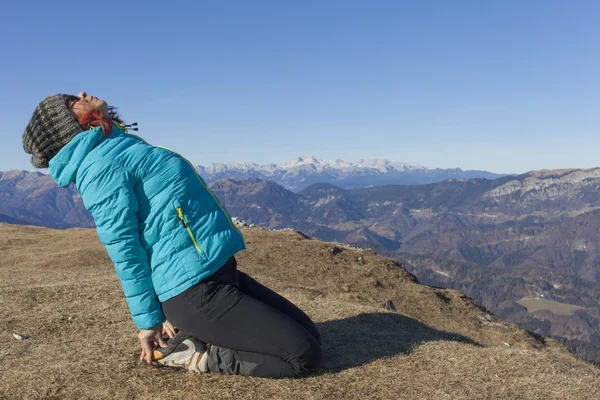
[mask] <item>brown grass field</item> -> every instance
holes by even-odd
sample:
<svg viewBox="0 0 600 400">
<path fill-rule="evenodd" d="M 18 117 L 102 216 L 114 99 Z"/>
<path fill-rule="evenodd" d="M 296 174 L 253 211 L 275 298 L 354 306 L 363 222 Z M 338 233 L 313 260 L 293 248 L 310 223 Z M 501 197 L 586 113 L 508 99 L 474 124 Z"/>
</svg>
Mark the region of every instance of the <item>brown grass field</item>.
<svg viewBox="0 0 600 400">
<path fill-rule="evenodd" d="M 238 267 L 299 305 L 316 321 L 324 339 L 324 363 L 318 373 L 308 378 L 275 380 L 211 374 L 196 374 L 138 364 L 137 331 L 131 319 L 114 270 L 94 231 L 85 229 L 58 230 L 0 224 L 0 356 L 0 399 L 11 399 L 339 399 L 600 399 L 600 369 L 575 358 L 556 342 L 532 335 L 489 314 L 459 292 L 420 285 L 407 272 L 392 261 L 378 256 L 373 252 L 340 247 L 341 251 L 331 251 L 335 244 L 308 239 L 295 231 L 273 232 L 257 229 L 243 230 L 249 249 L 238 255 Z M 388 300 L 394 301 L 398 313 L 385 311 L 382 304 Z M 14 340 L 12 333 L 29 335 L 27 340 Z"/>
</svg>

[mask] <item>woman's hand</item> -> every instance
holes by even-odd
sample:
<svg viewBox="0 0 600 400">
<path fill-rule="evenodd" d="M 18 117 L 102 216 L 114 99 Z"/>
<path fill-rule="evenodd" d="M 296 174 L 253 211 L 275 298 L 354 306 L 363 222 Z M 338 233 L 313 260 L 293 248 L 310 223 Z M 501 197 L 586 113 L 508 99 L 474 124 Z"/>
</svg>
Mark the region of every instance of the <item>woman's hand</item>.
<svg viewBox="0 0 600 400">
<path fill-rule="evenodd" d="M 168 320 L 164 322 L 162 328 L 162 334 L 163 336 L 167 335 L 169 338 L 173 338 L 175 336 L 176 332 L 175 329 L 176 329 Z"/>
<path fill-rule="evenodd" d="M 139 360 L 146 360 L 147 365 L 151 365 L 153 358 L 153 347 L 157 345 L 163 347 L 167 347 L 166 343 L 162 340 L 162 325 L 158 325 L 148 330 L 140 330 L 138 334 L 138 338 L 141 344 L 142 350 Z"/>
</svg>

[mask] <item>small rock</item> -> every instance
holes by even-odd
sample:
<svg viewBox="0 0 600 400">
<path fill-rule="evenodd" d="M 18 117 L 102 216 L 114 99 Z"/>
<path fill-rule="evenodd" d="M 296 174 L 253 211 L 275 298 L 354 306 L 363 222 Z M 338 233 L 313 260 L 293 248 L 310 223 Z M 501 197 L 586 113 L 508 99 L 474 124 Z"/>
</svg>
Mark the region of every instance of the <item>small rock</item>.
<svg viewBox="0 0 600 400">
<path fill-rule="evenodd" d="M 506 342 L 504 342 L 505 347 L 506 346 L 510 346 L 510 344 Z"/>
<path fill-rule="evenodd" d="M 237 217 L 233 217 L 232 220 L 232 221 L 237 228 L 254 228 L 255 226 L 254 224 L 250 224 Z"/>
<path fill-rule="evenodd" d="M 490 322 L 492 321 L 492 316 L 488 314 L 483 314 L 485 315 L 479 315 L 477 316 L 478 318 L 479 319 L 485 322 L 485 321 Z"/>
<path fill-rule="evenodd" d="M 331 247 L 333 248 L 329 248 L 329 249 L 333 256 L 335 256 L 343 251 L 343 249 L 339 247 Z"/>
<path fill-rule="evenodd" d="M 384 309 L 389 310 L 387 311 L 397 312 L 397 310 L 392 300 L 388 300 L 384 305 Z"/>
<path fill-rule="evenodd" d="M 487 326 L 495 328 L 501 328 L 506 329 L 510 328 L 506 325 L 501 323 L 489 322 L 485 321 L 481 323 L 485 326 Z"/>
<path fill-rule="evenodd" d="M 14 333 L 13 332 L 13 337 L 17 340 L 24 340 L 28 339 L 28 336 L 22 334 Z"/>
<path fill-rule="evenodd" d="M 72 316 L 66 316 L 64 315 L 59 318 L 60 320 L 61 321 L 65 323 L 70 324 L 74 322 L 74 317 Z"/>
</svg>

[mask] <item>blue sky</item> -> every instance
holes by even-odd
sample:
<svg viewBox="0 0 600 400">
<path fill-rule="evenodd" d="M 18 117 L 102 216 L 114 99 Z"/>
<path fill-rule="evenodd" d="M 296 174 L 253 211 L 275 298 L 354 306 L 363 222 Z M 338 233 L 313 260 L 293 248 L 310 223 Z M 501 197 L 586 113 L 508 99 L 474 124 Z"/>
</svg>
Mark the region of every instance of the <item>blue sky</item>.
<svg viewBox="0 0 600 400">
<path fill-rule="evenodd" d="M 118 106 L 125 121 L 140 123 L 140 134 L 150 142 L 175 149 L 196 164 L 247 160 L 260 163 L 288 161 L 303 154 L 354 161 L 363 158 L 381 158 L 441 168 L 485 169 L 497 172 L 523 172 L 534 169 L 600 166 L 600 23 L 600 1 L 376 1 L 240 1 L 50 2 L 21 0 L 3 4 L 0 20 L 0 170 L 32 169 L 21 145 L 21 135 L 36 105 L 49 94 L 85 91 Z"/>
</svg>

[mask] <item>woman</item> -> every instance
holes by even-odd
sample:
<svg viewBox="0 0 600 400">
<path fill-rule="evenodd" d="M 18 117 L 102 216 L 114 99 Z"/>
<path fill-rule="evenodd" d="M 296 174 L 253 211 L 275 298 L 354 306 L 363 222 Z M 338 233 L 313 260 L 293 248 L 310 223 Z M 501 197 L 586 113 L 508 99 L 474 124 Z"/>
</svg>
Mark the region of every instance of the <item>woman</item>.
<svg viewBox="0 0 600 400">
<path fill-rule="evenodd" d="M 128 125 L 124 125 L 113 108 L 104 101 L 82 92 L 76 96 L 59 94 L 48 97 L 38 105 L 24 133 L 23 146 L 36 168 L 50 168 L 50 175 L 61 188 L 75 183 L 85 205 L 95 220 L 98 235 L 113 262 L 134 321 L 139 329 L 138 337 L 142 348 L 140 359 L 152 364 L 183 367 L 195 371 L 267 377 L 301 377 L 317 368 L 321 360 L 320 334 L 310 318 L 293 304 L 238 270 L 234 254 L 245 249 L 244 239 L 225 209 L 187 160 L 168 149 L 150 145 L 138 137 L 127 133 Z M 161 338 L 165 331 L 171 338 L 166 345 Z M 173 325 L 179 329 L 176 335 Z"/>
</svg>

